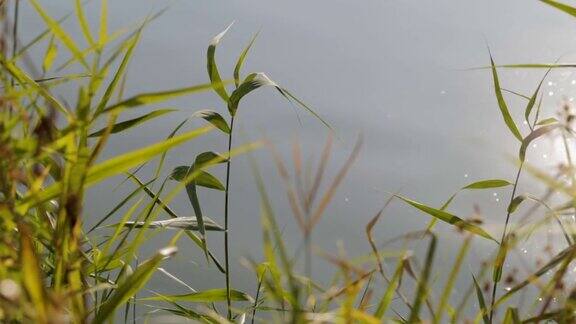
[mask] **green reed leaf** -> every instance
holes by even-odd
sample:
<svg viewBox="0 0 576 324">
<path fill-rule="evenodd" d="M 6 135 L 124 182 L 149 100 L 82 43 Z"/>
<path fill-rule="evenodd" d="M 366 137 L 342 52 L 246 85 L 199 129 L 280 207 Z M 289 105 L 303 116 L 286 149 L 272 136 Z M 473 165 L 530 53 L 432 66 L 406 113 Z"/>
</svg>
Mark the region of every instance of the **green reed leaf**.
<svg viewBox="0 0 576 324">
<path fill-rule="evenodd" d="M 165 300 L 174 302 L 179 301 L 191 302 L 200 303 L 208 303 L 226 301 L 226 289 L 212 289 L 210 290 L 202 291 L 179 295 L 162 295 L 150 297 L 142 298 L 138 300 L 153 300 L 160 301 Z M 236 290 L 231 290 L 230 292 L 232 300 L 239 301 L 253 301 L 253 298 L 249 295 L 243 292 Z"/>
<path fill-rule="evenodd" d="M 149 228 L 179 229 L 190 230 L 199 230 L 198 221 L 196 217 L 179 217 L 170 219 L 157 221 L 153 221 L 146 225 Z M 208 231 L 223 231 L 224 228 L 208 217 L 204 216 L 204 228 Z M 145 227 L 145 222 L 138 222 L 128 221 L 123 224 L 124 227 L 129 227 L 140 228 Z M 110 226 L 118 226 L 116 224 Z"/>
<path fill-rule="evenodd" d="M 75 9 L 77 18 L 83 34 L 86 40 L 90 45 L 94 45 L 94 40 L 92 36 L 92 34 L 90 30 L 89 24 L 84 13 L 83 6 L 83 4 L 81 0 L 75 0 Z"/>
<path fill-rule="evenodd" d="M 416 290 L 415 297 L 408 322 L 413 323 L 419 322 L 420 314 L 419 316 L 420 309 L 422 305 L 426 299 L 430 288 L 429 282 L 432 271 L 432 264 L 434 260 L 435 250 L 436 252 L 437 239 L 435 235 L 429 232 L 430 238 L 430 242 L 428 250 L 426 259 L 420 275 L 418 278 L 418 282 Z"/>
<path fill-rule="evenodd" d="M 118 103 L 103 109 L 102 113 L 108 113 L 125 109 L 139 107 L 145 105 L 164 101 L 178 97 L 195 93 L 206 91 L 212 88 L 212 84 L 201 84 L 194 86 L 188 87 L 172 90 L 157 92 L 153 92 L 140 94 Z"/>
<path fill-rule="evenodd" d="M 472 275 L 473 279 L 474 285 L 478 302 L 482 316 L 482 317 L 484 324 L 490 324 L 490 320 L 488 316 L 488 313 L 483 293 L 475 277 L 473 276 Z"/>
<path fill-rule="evenodd" d="M 378 304 L 377 308 L 374 314 L 374 317 L 381 319 L 390 305 L 394 296 L 394 295 L 400 284 L 405 267 L 405 260 L 401 258 L 398 262 L 396 269 L 392 278 L 389 282 L 385 292 L 382 298 Z"/>
<path fill-rule="evenodd" d="M 551 117 L 552 118 L 547 118 L 542 120 L 535 124 L 538 126 L 540 126 L 547 125 L 557 123 L 559 122 L 557 118 Z"/>
<path fill-rule="evenodd" d="M 58 48 L 54 40 L 54 37 L 52 37 L 49 42 L 48 46 L 46 50 L 42 64 L 42 69 L 44 72 L 49 71 L 53 64 L 53 63 L 57 56 L 58 50 Z"/>
<path fill-rule="evenodd" d="M 219 73 L 215 58 L 215 52 L 218 45 L 222 38 L 231 27 L 233 23 L 232 23 L 223 31 L 211 39 L 207 51 L 207 67 L 209 78 L 211 82 L 213 90 L 226 102 L 228 101 L 229 97 L 227 93 Z"/>
<path fill-rule="evenodd" d="M 62 27 L 59 22 L 54 20 L 53 18 L 49 16 L 37 0 L 30 0 L 30 2 L 37 12 L 42 18 L 51 31 L 68 49 L 79 62 L 88 70 L 91 70 L 85 60 L 84 55 L 72 38 Z"/>
<path fill-rule="evenodd" d="M 145 23 L 144 23 L 132 38 L 127 41 L 129 45 L 128 46 L 125 54 L 118 68 L 99 103 L 94 114 L 97 117 L 105 108 L 117 87 L 123 77 L 129 63 L 132 57 L 134 50 L 140 39 L 142 29 Z"/>
<path fill-rule="evenodd" d="M 212 110 L 209 110 L 205 109 L 207 110 L 202 110 L 198 111 L 193 114 L 193 117 L 198 117 L 203 119 L 214 126 L 219 129 L 223 132 L 227 134 L 231 133 L 230 132 L 230 128 L 228 124 L 224 118 L 218 113 Z"/>
<path fill-rule="evenodd" d="M 532 124 L 529 119 L 532 110 L 536 102 L 536 100 L 542 84 L 551 70 L 552 69 L 548 69 L 540 81 L 536 89 L 531 97 L 526 107 L 525 112 L 525 120 L 532 131 L 534 129 L 533 128 Z"/>
<path fill-rule="evenodd" d="M 430 215 L 431 216 L 447 223 L 455 226 L 460 229 L 465 230 L 472 233 L 496 242 L 498 242 L 481 228 L 456 216 L 442 210 L 430 207 L 420 203 L 401 196 L 395 196 L 414 207 Z"/>
<path fill-rule="evenodd" d="M 505 180 L 497 179 L 490 179 L 488 180 L 484 180 L 472 183 L 462 188 L 463 189 L 486 189 L 503 187 L 508 186 L 513 184 Z"/>
<path fill-rule="evenodd" d="M 576 8 L 556 1 L 550 0 L 539 0 L 542 2 L 562 11 L 572 16 L 576 17 Z"/>
<path fill-rule="evenodd" d="M 529 134 L 522 142 L 522 144 L 519 153 L 519 159 L 521 162 L 525 161 L 526 152 L 531 142 L 536 139 L 544 135 L 549 133 L 554 130 L 561 127 L 561 125 L 559 124 L 549 124 L 547 125 L 546 125 L 536 129 Z"/>
<path fill-rule="evenodd" d="M 218 190 L 223 191 L 226 189 L 221 182 L 216 177 L 209 173 L 205 171 L 200 171 L 198 175 L 196 176 L 194 181 L 197 186 L 201 186 L 206 188 Z M 185 180 L 191 167 L 187 166 L 179 166 L 174 169 L 171 174 L 171 179 L 181 182 Z"/>
<path fill-rule="evenodd" d="M 118 287 L 114 292 L 98 310 L 92 323 L 99 324 L 103 323 L 114 316 L 114 311 L 125 303 L 141 289 L 148 281 L 163 260 L 172 256 L 176 253 L 177 249 L 176 247 L 169 247 L 161 250 L 154 255 L 154 256 L 143 263 L 130 275 L 118 285 Z"/>
<path fill-rule="evenodd" d="M 493 60 L 492 56 L 490 55 L 491 66 L 494 85 L 496 95 L 498 104 L 499 107 L 504 120 L 509 129 L 516 138 L 521 142 L 523 138 L 518 129 L 509 111 L 506 103 L 504 99 L 500 85 L 496 67 Z"/>
<path fill-rule="evenodd" d="M 234 81 L 237 89 L 239 87 L 240 83 L 240 71 L 250 49 L 258 36 L 259 32 L 257 32 L 251 39 L 249 43 L 244 49 L 241 53 L 239 57 L 235 66 L 233 76 L 234 74 Z"/>
<path fill-rule="evenodd" d="M 114 124 L 110 132 L 112 134 L 118 133 L 135 127 L 146 122 L 166 114 L 176 111 L 178 111 L 174 109 L 159 109 L 138 117 L 125 121 Z M 97 137 L 103 135 L 107 128 L 103 128 L 91 134 L 90 133 L 89 137 Z"/>
</svg>

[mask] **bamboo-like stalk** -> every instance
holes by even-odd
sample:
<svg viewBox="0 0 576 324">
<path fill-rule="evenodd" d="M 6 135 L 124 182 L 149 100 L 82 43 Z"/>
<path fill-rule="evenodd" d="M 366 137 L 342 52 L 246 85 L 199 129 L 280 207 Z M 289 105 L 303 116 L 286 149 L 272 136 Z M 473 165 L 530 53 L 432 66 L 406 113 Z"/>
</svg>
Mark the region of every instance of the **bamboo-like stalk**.
<svg viewBox="0 0 576 324">
<path fill-rule="evenodd" d="M 228 320 L 232 320 L 231 299 L 231 289 L 230 266 L 229 261 L 230 257 L 229 244 L 229 196 L 230 181 L 231 169 L 231 159 L 229 155 L 226 162 L 226 181 L 225 185 L 224 226 L 224 237 L 225 259 L 226 292 L 227 310 L 227 316 Z M 228 153 L 232 150 L 233 138 L 234 116 L 231 116 L 230 125 L 230 130 L 228 138 Z"/>
</svg>

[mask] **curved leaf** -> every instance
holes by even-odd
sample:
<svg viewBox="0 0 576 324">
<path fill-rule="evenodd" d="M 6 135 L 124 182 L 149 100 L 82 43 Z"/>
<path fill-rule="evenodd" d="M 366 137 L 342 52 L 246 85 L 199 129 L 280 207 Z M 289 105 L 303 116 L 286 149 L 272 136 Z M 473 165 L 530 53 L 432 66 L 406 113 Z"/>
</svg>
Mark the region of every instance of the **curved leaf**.
<svg viewBox="0 0 576 324">
<path fill-rule="evenodd" d="M 226 289 L 213 289 L 209 290 L 179 295 L 162 295 L 144 298 L 140 298 L 140 300 L 155 300 L 159 301 L 163 300 L 174 301 L 181 301 L 190 302 L 207 303 L 225 301 L 227 292 L 226 293 Z M 236 290 L 230 290 L 232 300 L 239 301 L 253 301 L 253 298 L 249 295 L 240 291 Z"/>
<path fill-rule="evenodd" d="M 223 85 L 217 66 L 215 59 L 215 54 L 216 48 L 222 38 L 230 28 L 233 23 L 231 23 L 226 29 L 217 35 L 210 41 L 207 52 L 207 67 L 208 73 L 213 89 L 224 101 L 228 101 L 229 97 Z"/>
<path fill-rule="evenodd" d="M 150 120 L 163 115 L 176 111 L 175 109 L 160 109 L 151 112 L 139 117 L 118 123 L 112 126 L 110 134 L 118 133 L 123 131 L 137 126 Z M 103 135 L 107 128 L 103 128 L 89 135 L 89 137 L 97 137 Z"/>
<path fill-rule="evenodd" d="M 504 120 L 509 129 L 516 138 L 521 142 L 523 138 L 518 129 L 509 111 L 506 103 L 503 97 L 495 64 L 491 55 L 490 56 L 491 66 L 495 91 L 499 107 Z"/>
<path fill-rule="evenodd" d="M 490 179 L 488 180 L 484 180 L 472 183 L 462 188 L 463 189 L 486 189 L 503 187 L 508 186 L 513 184 L 505 180 L 497 179 Z"/>
<path fill-rule="evenodd" d="M 542 84 L 551 70 L 550 68 L 549 68 L 544 75 L 540 81 L 536 89 L 530 99 L 525 110 L 525 120 L 532 131 L 534 129 L 533 128 L 532 124 L 529 119 L 529 117 L 534 106 L 539 92 L 542 85 Z"/>
<path fill-rule="evenodd" d="M 489 319 L 486 305 L 482 290 L 481 289 L 478 284 L 476 279 L 473 275 L 473 280 L 477 297 L 479 305 L 480 311 L 481 312 L 484 324 L 488 324 L 490 323 L 490 319 Z"/>
<path fill-rule="evenodd" d="M 246 77 L 246 78 L 240 85 L 231 95 L 228 101 L 228 109 L 231 115 L 235 116 L 240 100 L 245 96 L 251 92 L 263 86 L 273 86 L 278 88 L 277 84 L 270 79 L 263 73 L 259 72 L 260 73 L 252 73 Z"/>
<path fill-rule="evenodd" d="M 507 209 L 507 212 L 511 214 L 515 212 L 518 207 L 526 198 L 526 196 L 522 195 L 518 195 L 520 196 L 517 196 L 512 200 Z"/>
<path fill-rule="evenodd" d="M 79 62 L 88 70 L 90 70 L 89 66 L 86 62 L 84 55 L 79 49 L 77 45 L 74 41 L 72 37 L 64 30 L 58 22 L 48 15 L 40 4 L 37 0 L 30 0 L 30 2 L 37 12 L 42 18 L 51 31 L 68 49 Z"/>
<path fill-rule="evenodd" d="M 456 216 L 439 209 L 436 209 L 417 202 L 397 195 L 398 198 L 418 209 L 436 218 L 449 224 L 454 225 L 459 228 L 488 239 L 498 243 L 497 241 L 481 228 Z"/>
<path fill-rule="evenodd" d="M 188 87 L 172 90 L 157 92 L 146 93 L 140 94 L 118 103 L 106 108 L 101 112 L 108 113 L 114 111 L 141 106 L 158 102 L 190 94 L 199 92 L 206 91 L 212 88 L 212 84 L 201 84 L 194 86 Z"/>
<path fill-rule="evenodd" d="M 196 185 L 212 189 L 223 191 L 226 189 L 221 182 L 214 176 L 207 172 L 203 171 L 199 171 L 199 174 L 195 177 L 194 181 Z M 170 176 L 171 179 L 176 181 L 181 182 L 185 180 L 189 172 L 190 168 L 189 166 L 181 166 L 174 168 Z"/>
<path fill-rule="evenodd" d="M 564 12 L 572 16 L 576 17 L 576 8 L 556 1 L 550 0 L 540 0 L 540 1 Z"/>
<path fill-rule="evenodd" d="M 136 292 L 146 284 L 161 262 L 165 259 L 174 255 L 177 251 L 177 247 L 170 247 L 162 249 L 151 258 L 140 265 L 133 273 L 120 283 L 118 287 L 114 292 L 98 310 L 92 323 L 99 324 L 103 323 L 114 315 L 114 311 L 129 300 Z"/>
<path fill-rule="evenodd" d="M 550 125 L 543 126 L 531 132 L 522 142 L 522 144 L 519 153 L 519 158 L 521 162 L 524 162 L 527 148 L 532 141 L 562 126 L 559 124 L 548 124 Z"/>
<path fill-rule="evenodd" d="M 214 126 L 222 131 L 227 134 L 229 134 L 231 130 L 228 124 L 224 118 L 218 113 L 214 111 L 210 110 L 201 110 L 193 114 L 193 117 L 198 117 L 203 119 Z"/>
<path fill-rule="evenodd" d="M 146 226 L 149 228 L 182 229 L 187 230 L 199 230 L 198 222 L 196 217 L 178 217 L 170 219 L 150 222 Z M 223 227 L 218 224 L 210 218 L 204 217 L 204 226 L 207 231 L 224 231 Z M 140 228 L 145 226 L 145 223 L 146 222 L 140 222 L 128 221 L 123 224 L 124 227 L 131 227 Z M 116 226 L 119 224 L 111 225 L 112 226 Z"/>
<path fill-rule="evenodd" d="M 240 55 L 235 66 L 233 76 L 234 74 L 234 81 L 237 89 L 239 87 L 240 83 L 240 71 L 247 55 L 247 54 L 255 41 L 259 33 L 258 31 L 252 38 L 249 43 L 244 49 Z"/>
</svg>

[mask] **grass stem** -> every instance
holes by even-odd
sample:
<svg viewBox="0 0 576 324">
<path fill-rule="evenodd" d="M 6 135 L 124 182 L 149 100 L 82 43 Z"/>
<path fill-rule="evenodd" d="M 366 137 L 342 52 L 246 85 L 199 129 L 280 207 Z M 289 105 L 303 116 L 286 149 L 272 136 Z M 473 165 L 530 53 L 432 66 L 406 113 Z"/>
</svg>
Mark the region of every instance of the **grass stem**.
<svg viewBox="0 0 576 324">
<path fill-rule="evenodd" d="M 524 162 L 521 162 L 516 175 L 513 188 L 508 206 L 510 205 L 515 197 L 518 185 L 518 182 L 523 169 Z M 489 318 L 491 324 L 493 321 L 494 308 L 495 304 L 496 292 L 498 285 L 498 281 L 495 281 L 493 286 L 491 298 L 490 314 Z M 505 224 L 504 228 L 500 242 L 500 247 L 503 243 L 506 238 L 507 230 L 511 213 L 510 210 L 507 210 Z"/>
<path fill-rule="evenodd" d="M 226 164 L 226 182 L 225 186 L 224 225 L 225 232 L 224 233 L 225 262 L 226 291 L 227 311 L 227 319 L 230 320 L 232 319 L 231 300 L 231 288 L 230 290 L 231 282 L 230 274 L 229 255 L 230 254 L 229 247 L 229 231 L 228 233 L 229 225 L 229 194 L 231 167 L 231 160 L 229 155 Z M 230 122 L 230 131 L 228 139 L 228 152 L 232 150 L 233 136 L 234 116 L 232 116 Z"/>
</svg>

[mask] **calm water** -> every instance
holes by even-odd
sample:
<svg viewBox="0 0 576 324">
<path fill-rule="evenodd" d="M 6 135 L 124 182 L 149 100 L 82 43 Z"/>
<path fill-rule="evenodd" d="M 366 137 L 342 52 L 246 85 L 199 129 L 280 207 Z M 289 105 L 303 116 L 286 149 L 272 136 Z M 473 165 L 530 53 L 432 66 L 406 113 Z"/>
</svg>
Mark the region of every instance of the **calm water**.
<svg viewBox="0 0 576 324">
<path fill-rule="evenodd" d="M 518 1 L 403 1 L 373 0 L 358 1 L 320 0 L 265 1 L 261 0 L 211 1 L 110 0 L 110 24 L 117 29 L 168 5 L 168 11 L 147 28 L 129 71 L 127 95 L 206 82 L 205 51 L 210 39 L 232 21 L 236 23 L 223 40 L 218 52 L 221 73 L 229 78 L 238 54 L 256 31 L 261 33 L 245 66 L 245 71 L 263 71 L 308 103 L 333 125 L 339 137 L 328 174 L 333 176 L 343 163 L 358 135 L 363 134 L 366 141 L 360 156 L 314 234 L 314 243 L 320 249 L 334 253 L 341 240 L 350 255 L 369 253 L 363 227 L 383 204 L 389 193 L 397 191 L 423 202 L 438 206 L 456 189 L 471 181 L 489 178 L 513 179 L 515 168 L 504 151 L 514 155 L 519 145 L 506 129 L 499 114 L 489 73 L 484 70 L 466 70 L 488 64 L 487 41 L 498 63 L 549 62 L 564 54 L 565 62 L 574 57 L 576 30 L 573 19 L 536 2 Z M 261 90 L 243 101 L 239 112 L 237 144 L 265 137 L 270 139 L 289 161 L 292 142 L 299 141 L 307 158 L 317 158 L 327 135 L 326 128 L 302 111 L 300 124 L 293 108 L 271 90 Z M 259 200 L 247 159 L 242 156 L 233 162 L 231 230 L 232 252 L 236 261 L 242 256 L 260 257 Z M 163 139 L 177 123 L 199 109 L 211 108 L 226 112 L 215 94 L 209 93 L 172 101 L 155 107 L 178 108 L 179 112 L 140 128 L 140 132 L 128 133 L 110 144 L 106 156 L 140 147 Z M 224 286 L 223 276 L 209 273 L 201 254 L 190 244 L 182 240 L 182 249 L 175 260 L 167 263 L 165 268 L 198 289 Z M 500 236 L 500 225 L 509 195 L 509 190 L 461 194 L 451 209 L 456 214 L 468 217 L 477 202 L 488 222 L 487 227 L 495 236 Z M 269 152 L 256 153 L 286 239 L 293 247 L 301 241 Z M 408 230 L 421 229 L 429 219 L 425 216 L 395 201 L 376 230 L 379 242 Z M 545 87 L 544 111 L 551 115 L 563 98 L 568 99 L 576 93 L 576 76 L 566 70 L 553 73 Z M 189 163 L 196 153 L 206 150 L 225 150 L 225 138 L 219 134 L 210 134 L 201 140 L 172 152 L 166 163 L 171 167 Z M 129 187 L 112 192 L 107 183 L 93 189 L 87 205 L 88 223 L 95 222 Z M 543 71 L 501 71 L 501 81 L 508 88 L 530 94 Z M 223 197 L 221 193 L 201 192 L 204 213 L 221 222 Z M 452 259 L 456 239 L 451 229 L 441 224 L 438 229 L 442 239 L 439 267 Z M 45 27 L 25 4 L 22 21 L 23 38 L 28 39 Z M 252 274 L 238 265 L 233 275 L 233 284 L 252 293 L 255 288 Z M 495 246 L 477 240 L 469 266 L 471 271 Z M 68 0 L 43 1 L 53 16 L 61 16 L 73 7 Z M 557 154 L 543 154 L 539 146 L 529 158 L 540 165 L 557 163 Z M 184 194 L 172 204 L 183 215 L 191 215 L 192 211 Z M 525 102 L 510 96 L 508 104 L 520 121 Z M 151 241 L 142 254 L 143 258 L 168 240 L 160 235 Z M 150 288 L 162 291 L 172 282 L 158 274 Z M 91 1 L 86 7 L 93 19 L 98 13 L 98 1 Z M 220 236 L 210 235 L 211 248 L 221 252 Z M 325 274 L 331 267 L 318 261 L 314 270 L 316 274 Z M 538 188 L 527 180 L 523 191 Z"/>
</svg>

